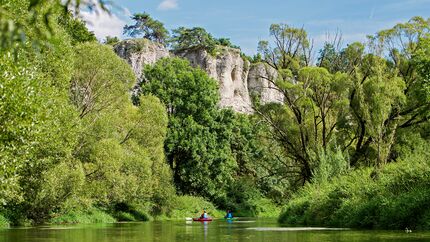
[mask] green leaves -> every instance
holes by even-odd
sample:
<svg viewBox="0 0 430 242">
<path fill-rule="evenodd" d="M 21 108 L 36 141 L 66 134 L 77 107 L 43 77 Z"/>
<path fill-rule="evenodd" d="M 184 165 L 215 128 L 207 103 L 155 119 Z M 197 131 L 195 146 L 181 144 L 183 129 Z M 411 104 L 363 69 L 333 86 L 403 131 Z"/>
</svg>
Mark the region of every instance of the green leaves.
<svg viewBox="0 0 430 242">
<path fill-rule="evenodd" d="M 35 45 L 43 44 L 55 35 L 56 18 L 60 12 L 64 15 L 70 15 L 69 10 L 73 10 L 77 14 L 82 7 L 87 7 L 94 12 L 94 4 L 99 5 L 104 11 L 108 11 L 105 0 L 100 0 L 96 3 L 85 0 L 74 1 L 68 0 L 64 2 L 60 2 L 51 0 L 28 0 L 19 2 L 11 0 L 7 0 L 0 8 L 0 29 L 2 30 L 0 34 L 0 50 L 15 52 L 16 48 L 25 44 L 26 41 L 30 40 Z M 27 24 L 31 24 L 31 28 L 27 28 Z M 80 26 L 81 31 L 85 30 Z M 69 32 L 73 35 L 75 33 Z"/>
<path fill-rule="evenodd" d="M 157 20 L 154 20 L 149 14 L 144 12 L 145 13 L 138 13 L 134 14 L 131 18 L 135 21 L 135 25 L 125 25 L 123 33 L 132 37 L 136 37 L 141 35 L 145 38 L 162 44 L 165 44 L 169 34 L 166 28 L 165 30 L 164 24 Z"/>
<path fill-rule="evenodd" d="M 132 105 L 129 92 L 137 80 L 128 64 L 114 53 L 110 47 L 93 42 L 94 37 L 81 22 L 68 13 L 63 14 L 57 2 L 47 7 L 48 1 L 32 1 L 30 9 L 48 14 L 34 17 L 27 8 L 30 1 L 9 1 L 1 7 L 12 11 L 6 15 L 0 15 L 0 26 L 6 16 L 7 29 L 0 36 L 9 35 L 12 28 L 25 30 L 25 42 L 19 44 L 10 42 L 0 57 L 0 208 L 11 213 L 11 222 L 28 221 L 41 224 L 55 214 L 60 214 L 84 207 L 102 205 L 107 208 L 121 202 L 145 204 L 154 207 L 165 206 L 168 197 L 175 193 L 171 183 L 171 173 L 165 159 L 163 147 L 167 129 L 167 112 L 157 97 L 141 97 L 139 108 Z M 83 0 L 75 4 L 86 4 Z M 41 36 L 42 32 L 50 36 Z M 46 26 L 48 19 L 50 26 Z"/>
<path fill-rule="evenodd" d="M 135 77 L 131 69 L 126 62 L 117 56 L 110 47 L 101 45 L 97 43 L 84 43 L 76 47 L 76 54 L 77 58 L 75 64 L 75 69 L 71 85 L 71 97 L 72 101 L 80 111 L 80 117 L 82 118 L 88 115 L 97 115 L 97 113 L 107 109 L 114 109 L 121 105 L 129 99 L 127 93 L 135 82 Z"/>
<path fill-rule="evenodd" d="M 192 68 L 187 61 L 176 58 L 159 60 L 154 66 L 146 66 L 145 71 L 145 77 L 147 81 L 142 87 L 143 94 L 149 93 L 160 98 L 166 107 L 169 114 L 169 127 L 165 144 L 169 164 L 173 170 L 175 183 L 181 192 L 188 194 L 197 194 L 214 198 L 223 196 L 227 185 L 232 179 L 236 166 L 230 147 L 230 141 L 233 116 L 224 114 L 218 110 L 217 105 L 219 100 L 217 83 L 201 70 Z"/>
<path fill-rule="evenodd" d="M 273 39 L 273 46 L 270 45 L 268 41 L 264 40 L 259 42 L 258 47 L 258 51 L 263 57 L 266 63 L 278 70 L 285 69 L 289 69 L 296 74 L 299 68 L 310 64 L 310 58 L 311 46 L 307 36 L 307 32 L 302 28 L 301 29 L 292 27 L 286 24 L 272 24 L 270 27 L 270 34 Z"/>
<path fill-rule="evenodd" d="M 71 85 L 71 99 L 80 112 L 80 118 L 84 128 L 80 135 L 80 144 L 75 151 L 76 155 L 84 165 L 84 169 L 86 176 L 86 197 L 90 198 L 94 203 L 108 207 L 118 203 L 140 203 L 149 202 L 153 199 L 161 199 L 165 196 L 169 196 L 172 192 L 169 173 L 163 152 L 163 145 L 167 130 L 167 114 L 164 107 L 158 99 L 152 96 L 141 96 L 139 106 L 132 106 L 129 92 L 135 81 L 135 77 L 131 69 L 126 62 L 113 53 L 111 47 L 101 45 L 97 43 L 85 43 L 76 46 L 76 60 Z M 158 194 L 157 189 L 168 191 L 168 194 Z"/>
<path fill-rule="evenodd" d="M 171 43 L 172 48 L 175 52 L 179 52 L 189 50 L 201 49 L 205 50 L 213 55 L 215 54 L 217 42 L 212 36 L 211 34 L 207 32 L 204 28 L 199 27 L 189 28 L 181 27 L 173 30 L 172 38 L 168 41 Z M 226 43 L 224 41 L 219 43 Z"/>
</svg>

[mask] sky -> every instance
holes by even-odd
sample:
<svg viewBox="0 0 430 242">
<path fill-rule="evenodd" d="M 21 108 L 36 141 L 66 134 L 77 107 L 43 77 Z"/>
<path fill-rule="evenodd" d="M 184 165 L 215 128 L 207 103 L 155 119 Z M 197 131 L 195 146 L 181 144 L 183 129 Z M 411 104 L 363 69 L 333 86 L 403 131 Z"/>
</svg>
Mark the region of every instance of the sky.
<svg viewBox="0 0 430 242">
<path fill-rule="evenodd" d="M 131 24 L 130 16 L 134 13 L 147 12 L 154 18 L 164 23 L 166 28 L 170 30 L 181 26 L 188 27 L 203 27 L 216 38 L 224 37 L 229 38 L 233 44 L 240 46 L 243 52 L 249 55 L 255 54 L 259 40 L 270 40 L 269 31 L 270 25 L 274 23 L 285 23 L 298 28 L 304 27 L 308 34 L 314 41 L 316 49 L 320 48 L 329 36 L 333 36 L 338 30 L 342 35 L 344 44 L 356 41 L 365 41 L 367 35 L 371 35 L 380 30 L 389 28 L 400 22 L 405 22 L 414 16 L 430 17 L 430 0 L 113 0 L 114 5 L 111 14 L 90 12 L 82 12 L 82 17 L 86 20 L 88 28 L 93 31 L 99 39 L 104 39 L 106 35 L 128 38 L 122 35 L 122 29 L 125 24 Z"/>
</svg>

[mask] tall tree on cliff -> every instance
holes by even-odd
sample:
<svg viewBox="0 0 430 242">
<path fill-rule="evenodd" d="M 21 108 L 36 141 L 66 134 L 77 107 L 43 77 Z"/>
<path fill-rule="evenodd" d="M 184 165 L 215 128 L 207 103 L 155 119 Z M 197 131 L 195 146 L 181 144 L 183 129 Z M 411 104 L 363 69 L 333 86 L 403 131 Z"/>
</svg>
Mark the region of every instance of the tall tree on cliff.
<svg viewBox="0 0 430 242">
<path fill-rule="evenodd" d="M 124 28 L 124 34 L 134 37 L 142 36 L 144 38 L 160 43 L 164 45 L 168 37 L 169 33 L 164 26 L 164 24 L 159 21 L 154 19 L 147 13 L 135 13 L 131 18 L 136 22 L 132 25 L 126 25 Z"/>
</svg>

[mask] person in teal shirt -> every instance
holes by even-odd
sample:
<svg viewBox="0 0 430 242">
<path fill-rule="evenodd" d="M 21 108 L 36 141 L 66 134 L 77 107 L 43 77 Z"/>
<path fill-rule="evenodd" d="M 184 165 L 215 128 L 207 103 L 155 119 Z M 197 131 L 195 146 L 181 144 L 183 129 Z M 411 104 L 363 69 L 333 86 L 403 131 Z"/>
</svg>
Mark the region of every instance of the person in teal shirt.
<svg viewBox="0 0 430 242">
<path fill-rule="evenodd" d="M 233 218 L 233 214 L 232 214 L 231 210 L 227 210 L 227 213 L 225 217 L 226 219 L 230 219 Z"/>
</svg>

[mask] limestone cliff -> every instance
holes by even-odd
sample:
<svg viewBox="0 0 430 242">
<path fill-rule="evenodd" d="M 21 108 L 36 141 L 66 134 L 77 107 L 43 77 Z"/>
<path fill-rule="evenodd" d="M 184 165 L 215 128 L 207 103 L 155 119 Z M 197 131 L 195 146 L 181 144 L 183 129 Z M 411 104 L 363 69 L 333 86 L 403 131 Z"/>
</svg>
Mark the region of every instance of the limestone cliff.
<svg viewBox="0 0 430 242">
<path fill-rule="evenodd" d="M 116 45 L 115 44 L 114 50 L 117 54 L 117 55 L 126 60 L 131 66 L 138 79 L 141 80 L 142 73 L 144 65 L 149 64 L 153 64 L 160 59 L 164 57 L 169 57 L 170 54 L 166 47 L 160 44 L 150 41 L 146 39 L 131 39 L 122 41 Z"/>
<path fill-rule="evenodd" d="M 251 95 L 255 95 L 259 97 L 261 103 L 265 104 L 273 102 L 279 102 L 279 103 L 283 102 L 283 95 L 276 87 L 272 81 L 277 80 L 278 74 L 277 70 L 270 66 L 266 64 L 262 63 L 255 63 L 257 64 L 252 64 L 249 72 L 248 79 L 248 88 Z"/>
<path fill-rule="evenodd" d="M 282 101 L 282 95 L 274 89 L 274 85 L 266 79 L 277 78 L 277 71 L 261 63 L 252 65 L 246 60 L 241 57 L 240 50 L 226 47 L 220 47 L 215 55 L 210 55 L 206 50 L 193 50 L 181 52 L 176 54 L 177 56 L 188 59 L 192 66 L 201 68 L 207 72 L 209 76 L 215 79 L 219 82 L 220 99 L 220 106 L 225 108 L 229 107 L 238 112 L 245 113 L 252 113 L 251 93 L 255 94 L 260 97 L 261 103 L 278 102 Z M 143 66 L 146 64 L 152 64 L 164 57 L 174 56 L 162 45 L 142 39 L 132 39 L 130 40 L 125 40 L 116 45 L 114 49 L 117 54 L 131 65 L 137 77 L 141 80 Z"/>
<path fill-rule="evenodd" d="M 198 50 L 186 51 L 178 54 L 178 56 L 188 59 L 192 66 L 201 68 L 207 72 L 209 76 L 219 81 L 219 85 L 220 97 L 221 97 L 220 104 L 221 107 L 231 107 L 233 110 L 244 113 L 251 113 L 252 111 L 251 99 L 248 90 L 248 74 L 250 65 L 248 61 L 240 57 L 240 50 L 224 47 L 220 47 L 215 56 L 210 55 L 206 50 Z"/>
</svg>

